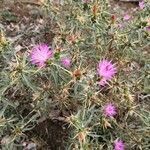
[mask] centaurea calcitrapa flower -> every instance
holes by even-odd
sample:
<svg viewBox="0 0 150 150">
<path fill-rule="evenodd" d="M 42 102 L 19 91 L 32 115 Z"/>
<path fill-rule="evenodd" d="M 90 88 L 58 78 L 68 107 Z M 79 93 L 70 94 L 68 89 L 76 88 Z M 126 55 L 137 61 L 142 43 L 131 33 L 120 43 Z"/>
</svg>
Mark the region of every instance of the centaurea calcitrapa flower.
<svg viewBox="0 0 150 150">
<path fill-rule="evenodd" d="M 64 66 L 66 68 L 70 68 L 71 66 L 71 59 L 66 57 L 62 58 L 61 57 L 61 62 L 62 66 Z"/>
<path fill-rule="evenodd" d="M 104 115 L 108 117 L 114 117 L 117 113 L 116 106 L 113 104 L 111 103 L 109 103 L 105 105 L 103 109 Z"/>
<path fill-rule="evenodd" d="M 125 14 L 123 18 L 124 21 L 126 21 L 130 20 L 131 16 L 129 14 Z"/>
<path fill-rule="evenodd" d="M 124 25 L 123 23 L 119 23 L 118 26 L 120 29 L 123 29 Z"/>
<path fill-rule="evenodd" d="M 114 150 L 125 150 L 125 145 L 123 141 L 121 140 L 116 140 L 114 143 Z"/>
<path fill-rule="evenodd" d="M 140 9 L 144 9 L 145 5 L 144 1 L 140 1 L 139 4 Z"/>
<path fill-rule="evenodd" d="M 43 44 L 38 44 L 40 45 L 36 45 L 36 46 L 32 48 L 30 55 L 30 59 L 32 63 L 33 64 L 37 65 L 40 69 L 41 68 L 45 66 L 46 65 L 46 61 L 51 58 L 52 58 L 53 54 L 52 50 L 47 46 L 49 45 Z"/>
<path fill-rule="evenodd" d="M 149 31 L 150 33 L 150 26 L 148 26 L 147 28 L 146 26 L 146 31 Z"/>
<path fill-rule="evenodd" d="M 116 74 L 117 70 L 115 66 L 115 63 L 114 65 L 111 61 L 105 60 L 103 60 L 99 62 L 97 70 L 99 75 L 101 79 L 99 84 L 103 86 L 108 83 L 106 82 L 110 80 L 111 80 L 115 74 Z"/>
</svg>

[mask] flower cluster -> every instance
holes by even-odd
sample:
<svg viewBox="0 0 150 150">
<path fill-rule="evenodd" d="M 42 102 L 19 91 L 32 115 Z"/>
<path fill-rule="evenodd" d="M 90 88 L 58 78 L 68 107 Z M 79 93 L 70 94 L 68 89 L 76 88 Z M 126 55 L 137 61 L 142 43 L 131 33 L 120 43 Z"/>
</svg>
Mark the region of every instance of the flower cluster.
<svg viewBox="0 0 150 150">
<path fill-rule="evenodd" d="M 145 136 L 148 132 L 147 124 L 143 123 L 147 121 L 149 115 L 146 101 L 139 103 L 140 99 L 137 102 L 137 97 L 147 100 L 149 87 L 146 83 L 149 78 L 147 71 L 148 67 L 148 52 L 150 29 L 149 6 L 148 0 L 138 0 L 138 5 L 127 6 L 120 7 L 120 3 L 102 0 L 51 0 L 49 2 L 42 0 L 44 2 L 38 6 L 34 5 L 37 13 L 40 8 L 40 14 L 33 18 L 31 9 L 31 16 L 27 16 L 22 20 L 20 15 L 18 16 L 12 9 L 7 11 L 15 17 L 9 18 L 6 13 L 2 14 L 2 30 L 6 31 L 7 39 L 0 29 L 0 60 L 1 76 L 0 91 L 2 114 L 3 123 L 2 128 L 1 147 L 5 149 L 4 145 L 9 146 L 12 140 L 15 145 L 10 145 L 16 149 L 22 144 L 23 149 L 35 149 L 42 146 L 46 149 L 51 146 L 49 141 L 46 141 L 44 145 L 39 145 L 29 140 L 38 135 L 42 142 L 45 140 L 54 139 L 53 134 L 50 138 L 42 134 L 49 126 L 54 125 L 54 129 L 60 126 L 60 131 L 55 133 L 64 141 L 57 140 L 54 145 L 55 149 L 68 149 L 68 147 L 61 148 L 57 141 L 70 147 L 70 149 L 107 149 L 120 150 L 141 148 L 142 149 L 149 147 L 148 142 L 139 142 L 149 140 Z M 29 47 L 33 44 L 25 41 L 36 41 L 40 39 L 46 43 L 35 44 L 31 49 L 28 56 L 29 64 L 26 60 L 26 50 L 23 46 L 25 43 Z M 23 135 L 16 132 L 19 128 L 19 133 L 26 133 L 31 125 L 32 132 L 36 134 L 29 136 Z M 23 33 L 19 42 L 12 40 L 11 36 L 15 36 Z M 13 102 L 17 106 L 17 110 L 5 103 Z M 51 127 L 46 134 L 51 135 Z M 20 22 L 17 26 L 16 18 Z M 24 33 L 24 29 L 28 29 L 30 27 L 28 31 Z M 41 132 L 37 133 L 40 126 Z M 65 123 L 65 129 L 61 127 Z M 68 134 L 73 137 L 67 138 Z M 138 124 L 137 128 L 131 128 L 137 125 Z M 53 123 L 56 119 L 57 123 Z M 134 134 L 130 133 L 134 130 Z M 36 125 L 37 121 L 40 124 Z M 142 129 L 143 134 L 140 134 Z M 12 29 L 10 33 L 10 26 Z"/>
<path fill-rule="evenodd" d="M 33 47 L 30 54 L 30 60 L 32 63 L 33 64 L 40 68 L 45 67 L 48 61 L 51 60 L 55 60 L 55 56 L 54 52 L 51 47 L 50 47 L 46 44 L 40 44 Z M 113 61 L 106 59 L 102 59 L 102 60 L 98 62 L 97 69 L 97 73 L 100 80 L 99 81 L 100 88 L 103 87 L 109 83 L 113 79 L 116 74 L 118 70 L 117 71 L 116 63 L 113 63 Z M 117 116 L 118 113 L 117 106 L 120 107 L 119 106 L 112 102 L 109 102 L 104 105 L 102 109 L 103 110 L 103 114 L 108 120 L 108 118 L 111 120 L 116 119 L 113 117 Z M 125 12 L 121 18 L 122 22 L 118 22 L 118 27 L 122 29 L 125 27 L 126 27 L 126 23 L 132 22 L 133 16 L 130 14 L 132 13 Z M 71 57 L 61 56 L 57 58 L 59 58 L 59 61 L 60 65 L 67 69 L 68 69 L 72 66 L 73 62 L 71 61 Z M 123 150 L 125 149 L 125 145 L 123 141 L 118 139 L 114 141 L 114 150 Z M 139 2 L 139 8 L 135 9 L 136 10 L 140 9 L 141 10 L 145 9 L 145 3 L 143 0 Z M 111 24 L 115 24 L 117 21 L 117 19 L 115 15 L 112 15 L 111 18 Z M 78 69 L 73 72 L 74 76 L 81 76 L 81 73 Z M 86 5 L 91 2 L 91 0 L 82 0 L 82 4 L 83 2 L 85 6 Z M 150 27 L 148 24 L 145 28 L 146 31 L 150 31 Z M 73 40 L 71 41 L 74 41 L 74 36 L 71 36 Z M 96 8 L 96 6 L 93 7 Z"/>
<path fill-rule="evenodd" d="M 31 63 L 36 65 L 40 68 L 45 67 L 47 61 L 53 57 L 53 52 L 51 48 L 49 48 L 49 46 L 45 44 L 41 44 L 34 46 L 31 51 L 30 55 L 30 59 Z M 69 68 L 71 65 L 71 59 L 67 57 L 63 58 L 62 58 L 60 62 L 61 62 L 62 66 L 66 67 L 64 68 Z"/>
</svg>

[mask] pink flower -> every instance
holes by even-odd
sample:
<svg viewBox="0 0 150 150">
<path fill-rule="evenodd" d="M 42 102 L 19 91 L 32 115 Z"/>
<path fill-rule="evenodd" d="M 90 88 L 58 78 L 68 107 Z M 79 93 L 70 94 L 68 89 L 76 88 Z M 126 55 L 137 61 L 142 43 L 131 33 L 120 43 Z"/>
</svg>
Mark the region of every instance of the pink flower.
<svg viewBox="0 0 150 150">
<path fill-rule="evenodd" d="M 116 108 L 113 104 L 109 103 L 104 106 L 104 110 L 103 110 L 105 115 L 109 117 L 112 117 L 116 115 L 117 113 Z"/>
<path fill-rule="evenodd" d="M 123 29 L 124 25 L 123 23 L 119 23 L 118 26 L 120 29 Z"/>
<path fill-rule="evenodd" d="M 147 28 L 146 26 L 146 31 L 150 31 L 150 26 L 148 26 Z"/>
<path fill-rule="evenodd" d="M 124 14 L 123 20 L 127 21 L 132 17 L 130 15 L 126 14 L 125 16 Z"/>
<path fill-rule="evenodd" d="M 100 77 L 102 77 L 101 82 L 100 80 L 100 85 L 102 85 L 106 84 L 109 79 L 110 81 L 115 74 L 116 74 L 117 70 L 114 64 L 110 63 L 112 62 L 107 60 L 103 60 L 99 62 L 97 70 Z"/>
<path fill-rule="evenodd" d="M 125 148 L 125 146 L 122 140 L 116 140 L 114 143 L 114 150 L 124 150 Z"/>
<path fill-rule="evenodd" d="M 69 58 L 63 58 L 61 59 L 61 63 L 65 68 L 69 68 L 71 65 L 71 59 Z"/>
<path fill-rule="evenodd" d="M 140 9 L 144 9 L 145 5 L 144 1 L 140 1 L 142 2 L 139 2 L 139 5 Z"/>
<path fill-rule="evenodd" d="M 53 54 L 52 50 L 49 50 L 49 47 L 45 44 L 38 44 L 40 45 L 36 45 L 36 46 L 32 48 L 31 52 L 30 57 L 32 64 L 34 64 L 41 68 L 42 66 L 43 68 L 46 64 L 46 61 L 53 56 Z"/>
</svg>

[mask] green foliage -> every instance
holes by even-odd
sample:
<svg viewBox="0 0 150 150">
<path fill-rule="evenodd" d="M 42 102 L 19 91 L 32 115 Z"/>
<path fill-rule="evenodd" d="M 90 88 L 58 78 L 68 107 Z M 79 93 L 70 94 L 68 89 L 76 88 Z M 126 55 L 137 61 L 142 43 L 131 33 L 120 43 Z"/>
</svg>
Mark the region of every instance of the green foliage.
<svg viewBox="0 0 150 150">
<path fill-rule="evenodd" d="M 70 135 L 71 139 L 67 143 L 66 149 L 74 149 L 89 150 L 93 149 L 104 150 L 109 150 L 113 149 L 113 142 L 118 138 L 124 140 L 127 149 L 140 149 L 149 150 L 149 133 L 150 118 L 149 109 L 149 77 L 149 59 L 150 33 L 145 28 L 150 26 L 148 20 L 150 12 L 148 2 L 143 10 L 137 10 L 129 21 L 124 21 L 121 10 L 113 10 L 108 1 L 103 0 L 86 3 L 76 0 L 66 0 L 59 4 L 47 1 L 42 7 L 44 23 L 51 21 L 54 26 L 48 28 L 48 32 L 54 35 L 51 45 L 54 52 L 54 58 L 48 62 L 44 68 L 38 68 L 29 61 L 28 51 L 21 52 L 21 54 L 16 52 L 13 43 L 11 44 L 7 41 L 7 37 L 1 35 L 0 48 L 0 137 L 3 149 L 12 149 L 21 145 L 26 139 L 26 134 L 34 128 L 39 122 L 40 118 L 52 119 L 50 115 L 52 111 L 57 109 L 63 112 L 69 111 L 71 115 L 65 116 L 65 122 L 70 125 L 71 131 Z M 98 83 L 99 79 L 96 68 L 99 60 L 104 58 L 111 60 L 117 64 L 117 74 L 113 80 L 109 84 L 104 87 L 99 87 Z M 106 117 L 103 113 L 103 106 L 112 101 L 117 107 L 117 116 L 113 118 Z M 60 64 L 60 59 L 63 56 L 71 56 L 72 60 L 72 65 L 68 70 Z M 3 12 L 3 17 L 7 17 L 11 22 L 12 18 L 11 14 Z M 123 24 L 123 28 L 119 28 L 119 24 Z M 114 14 L 115 18 L 112 17 Z"/>
</svg>

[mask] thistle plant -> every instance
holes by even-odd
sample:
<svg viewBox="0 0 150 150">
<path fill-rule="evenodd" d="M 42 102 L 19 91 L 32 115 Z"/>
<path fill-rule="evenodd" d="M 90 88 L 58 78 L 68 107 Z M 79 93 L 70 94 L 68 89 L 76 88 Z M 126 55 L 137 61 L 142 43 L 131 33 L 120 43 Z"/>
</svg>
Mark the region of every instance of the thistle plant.
<svg viewBox="0 0 150 150">
<path fill-rule="evenodd" d="M 40 8 L 42 12 L 44 23 L 42 25 L 48 34 L 54 35 L 51 42 L 44 37 L 36 43 L 33 43 L 27 47 L 24 47 L 25 50 L 20 53 L 16 52 L 14 45 L 17 43 L 10 43 L 6 36 L 1 38 L 0 49 L 0 108 L 0 138 L 3 148 L 11 149 L 20 147 L 23 148 L 23 143 L 30 139 L 29 134 L 34 128 L 41 123 L 41 120 L 54 119 L 61 121 L 68 125 L 69 131 L 69 136 L 66 142 L 66 149 L 72 149 L 89 150 L 93 149 L 104 150 L 108 150 L 143 149 L 148 150 L 149 146 L 149 124 L 150 118 L 148 101 L 149 99 L 149 60 L 148 51 L 150 44 L 149 30 L 150 24 L 149 20 L 150 14 L 148 1 L 142 1 L 134 12 L 124 12 L 120 9 L 113 9 L 109 1 L 97 0 L 67 0 L 56 2 L 47 0 L 42 4 Z M 39 31 L 42 35 L 43 30 Z"/>
</svg>

